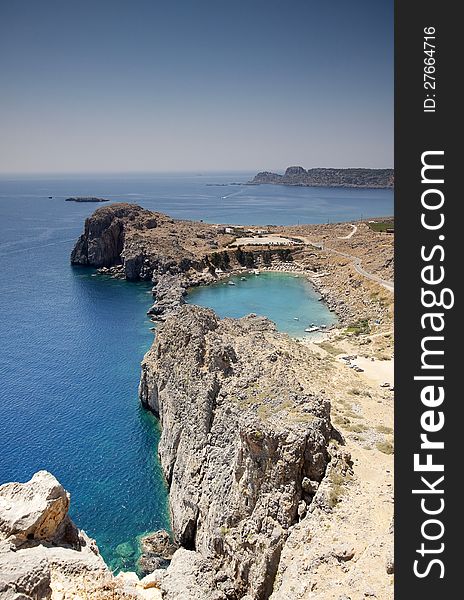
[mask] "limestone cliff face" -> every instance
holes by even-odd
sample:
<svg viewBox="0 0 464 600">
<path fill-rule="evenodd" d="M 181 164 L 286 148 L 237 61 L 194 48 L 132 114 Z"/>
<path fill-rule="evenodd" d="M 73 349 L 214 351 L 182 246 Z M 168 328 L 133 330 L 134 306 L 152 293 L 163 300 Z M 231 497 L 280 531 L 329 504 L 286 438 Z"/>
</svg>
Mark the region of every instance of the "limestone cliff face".
<svg viewBox="0 0 464 600">
<path fill-rule="evenodd" d="M 98 267 L 104 266 L 108 267 L 119 263 L 124 244 L 124 221 L 133 219 L 143 211 L 139 206 L 125 204 L 117 204 L 98 209 L 91 217 L 86 219 L 84 232 L 79 238 L 71 255 L 71 262 L 75 264 L 88 265 Z"/>
<path fill-rule="evenodd" d="M 245 597 L 260 600 L 270 596 L 282 549 L 290 528 L 309 510 L 315 493 L 324 476 L 329 459 L 327 448 L 332 433 L 329 402 L 312 379 L 310 367 L 317 368 L 317 358 L 286 336 L 277 333 L 273 324 L 264 318 L 250 316 L 239 320 L 219 319 L 212 310 L 184 305 L 159 328 L 154 345 L 144 358 L 140 386 L 140 397 L 143 404 L 159 415 L 162 428 L 159 452 L 164 473 L 170 489 L 170 509 L 174 536 L 183 549 L 196 553 L 187 563 L 199 561 L 203 575 L 213 587 L 202 597 L 236 599 Z M 172 568 L 167 573 L 166 585 L 173 581 Z M 204 563 L 207 559 L 211 572 L 206 578 Z M 187 564 L 177 559 L 172 564 Z"/>
<path fill-rule="evenodd" d="M 83 577 L 96 578 L 110 576 L 94 541 L 76 527 L 68 516 L 69 495 L 52 475 L 45 471 L 40 471 L 27 483 L 8 483 L 0 486 L 0 595 L 2 599 L 23 600 L 50 599 L 58 587 L 76 589 L 76 580 Z M 62 597 L 56 594 L 54 598 Z"/>
<path fill-rule="evenodd" d="M 99 267 L 112 267 L 120 264 L 124 275 L 128 280 L 145 279 L 150 280 L 154 273 L 176 273 L 185 272 L 193 268 L 203 268 L 202 260 L 209 249 L 219 247 L 222 238 L 230 241 L 231 237 L 220 234 L 216 226 L 195 222 L 175 221 L 166 215 L 149 211 L 137 205 L 122 203 L 116 203 L 98 209 L 86 220 L 84 231 L 76 243 L 71 255 L 71 263 Z"/>
</svg>

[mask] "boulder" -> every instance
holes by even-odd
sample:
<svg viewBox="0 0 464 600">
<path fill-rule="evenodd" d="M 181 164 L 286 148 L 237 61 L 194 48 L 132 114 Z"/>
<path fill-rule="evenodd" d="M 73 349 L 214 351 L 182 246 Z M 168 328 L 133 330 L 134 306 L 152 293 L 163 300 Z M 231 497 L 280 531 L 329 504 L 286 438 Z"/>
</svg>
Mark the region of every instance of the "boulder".
<svg viewBox="0 0 464 600">
<path fill-rule="evenodd" d="M 178 545 L 172 542 L 170 535 L 166 530 L 159 530 L 143 536 L 140 540 L 141 555 L 138 562 L 142 573 L 147 574 L 161 568 L 166 568 L 169 564 L 173 555 L 178 548 Z"/>
<path fill-rule="evenodd" d="M 19 539 L 38 540 L 52 540 L 67 515 L 70 501 L 67 493 L 55 477 L 46 471 L 38 471 L 27 483 L 8 483 L 0 486 L 0 541 L 13 536 Z"/>
<path fill-rule="evenodd" d="M 39 471 L 26 483 L 8 483 L 0 486 L 0 595 L 2 599 L 21 600 L 45 600 L 52 597 L 57 588 L 61 590 L 78 590 L 85 586 L 86 577 L 97 583 L 98 579 L 110 580 L 112 577 L 99 553 L 95 542 L 75 526 L 68 514 L 70 499 L 69 495 L 53 475 L 46 471 Z M 54 594 L 54 598 L 67 597 Z"/>
</svg>

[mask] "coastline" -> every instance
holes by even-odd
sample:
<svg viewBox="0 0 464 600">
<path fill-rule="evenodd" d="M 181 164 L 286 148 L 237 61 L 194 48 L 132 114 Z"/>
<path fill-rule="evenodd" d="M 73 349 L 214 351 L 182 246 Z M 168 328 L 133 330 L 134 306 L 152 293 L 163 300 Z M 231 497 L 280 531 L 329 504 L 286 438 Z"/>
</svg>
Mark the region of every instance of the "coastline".
<svg viewBox="0 0 464 600">
<path fill-rule="evenodd" d="M 382 189 L 393 188 L 394 184 L 394 169 L 345 168 L 311 168 L 307 170 L 300 166 L 289 166 L 283 175 L 277 173 L 266 171 L 258 173 L 250 183 L 253 185 L 265 183 L 280 185 L 311 187 L 338 187 L 362 189 Z"/>
<path fill-rule="evenodd" d="M 73 251 L 72 262 L 96 267 L 103 274 L 129 280 L 152 280 L 155 303 L 148 313 L 159 324 L 155 341 L 143 360 L 139 391 L 141 403 L 161 420 L 162 432 L 159 453 L 169 491 L 173 541 L 180 547 L 144 580 L 124 571 L 115 579 L 138 598 L 149 584 L 154 599 L 184 600 L 185 586 L 190 586 L 202 600 L 248 598 L 252 600 L 284 600 L 291 591 L 296 600 L 309 592 L 313 575 L 317 576 L 318 588 L 328 596 L 335 577 L 340 591 L 356 590 L 364 595 L 372 589 L 386 599 L 391 591 L 391 553 L 392 393 L 369 379 L 368 369 L 358 373 L 337 358 L 344 353 L 363 355 L 373 363 L 392 350 L 391 293 L 357 271 L 353 261 L 336 253 L 349 244 L 353 256 L 368 256 L 376 246 L 382 259 L 370 263 L 383 275 L 390 261 L 385 244 L 392 239 L 346 223 L 315 226 L 272 227 L 270 235 L 303 236 L 309 241 L 284 247 L 230 247 L 236 237 L 213 225 L 179 221 L 129 205 L 111 205 L 95 211 Z M 189 287 L 216 282 L 254 270 L 303 276 L 340 320 L 338 326 L 323 334 L 321 340 L 293 339 L 277 332 L 273 324 L 261 317 L 219 320 L 212 311 L 184 303 Z M 279 467 L 289 438 L 295 446 L 284 470 Z M 379 515 L 378 521 L 363 530 L 361 524 L 370 510 Z M 263 471 L 262 456 L 272 449 L 273 457 Z M 275 513 L 271 507 L 277 496 L 284 511 Z M 156 550 L 145 557 L 155 565 L 160 557 Z M 254 490 L 244 506 L 241 499 L 245 490 Z M 382 557 L 373 570 L 372 553 Z M 233 473 L 242 473 L 240 488 Z M 337 542 L 342 529 L 345 542 Z"/>
</svg>

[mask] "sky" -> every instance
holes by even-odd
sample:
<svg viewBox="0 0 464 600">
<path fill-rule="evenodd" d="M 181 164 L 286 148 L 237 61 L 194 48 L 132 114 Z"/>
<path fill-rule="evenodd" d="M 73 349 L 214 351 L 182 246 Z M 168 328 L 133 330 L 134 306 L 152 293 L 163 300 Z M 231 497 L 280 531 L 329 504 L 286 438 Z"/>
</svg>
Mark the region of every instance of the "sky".
<svg viewBox="0 0 464 600">
<path fill-rule="evenodd" d="M 393 0 L 124 0 L 0 0 L 0 173 L 142 172 L 271 170 L 282 172 L 289 164 L 310 167 L 391 167 L 393 163 Z"/>
</svg>

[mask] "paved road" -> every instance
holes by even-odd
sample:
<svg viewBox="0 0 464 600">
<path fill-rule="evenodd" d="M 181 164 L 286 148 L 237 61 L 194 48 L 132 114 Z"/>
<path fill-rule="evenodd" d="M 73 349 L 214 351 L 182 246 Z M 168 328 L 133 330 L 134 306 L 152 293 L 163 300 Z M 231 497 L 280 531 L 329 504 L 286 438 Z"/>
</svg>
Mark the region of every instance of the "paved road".
<svg viewBox="0 0 464 600">
<path fill-rule="evenodd" d="M 356 271 L 363 276 L 370 280 L 377 282 L 385 288 L 393 293 L 394 291 L 394 281 L 385 280 L 374 274 L 370 273 L 363 269 L 361 259 L 352 255 L 342 252 L 328 248 L 325 248 L 323 242 L 311 242 L 305 238 L 300 237 L 300 239 L 304 239 L 305 243 L 314 247 L 320 250 L 337 254 L 344 257 L 351 261 Z M 352 234 L 354 233 L 354 229 Z"/>
<path fill-rule="evenodd" d="M 337 254 L 351 260 L 354 267 L 357 272 L 368 279 L 374 281 L 378 283 L 388 290 L 394 293 L 394 281 L 385 280 L 374 274 L 368 272 L 362 267 L 362 263 L 361 259 L 352 255 L 342 252 L 338 251 L 328 248 L 320 248 L 332 253 Z"/>
</svg>

